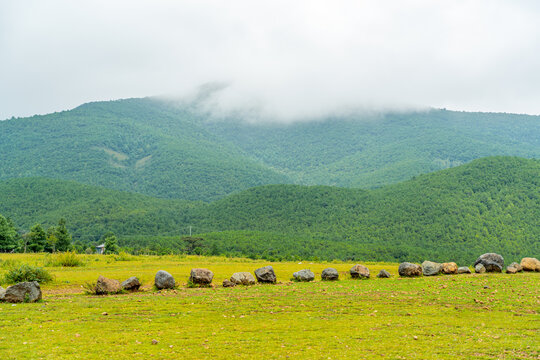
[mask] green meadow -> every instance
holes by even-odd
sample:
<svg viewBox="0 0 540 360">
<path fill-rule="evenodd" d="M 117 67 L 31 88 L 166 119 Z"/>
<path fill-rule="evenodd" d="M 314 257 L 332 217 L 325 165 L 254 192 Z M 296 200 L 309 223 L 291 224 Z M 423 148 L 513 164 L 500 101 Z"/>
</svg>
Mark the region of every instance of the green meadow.
<svg viewBox="0 0 540 360">
<path fill-rule="evenodd" d="M 55 277 L 53 282 L 42 285 L 43 298 L 41 302 L 16 304 L 0 303 L 0 356 L 4 359 L 338 359 L 540 359 L 540 273 L 453 275 L 417 278 L 399 278 L 395 263 L 364 263 L 372 272 L 369 280 L 353 280 L 347 274 L 353 263 L 333 262 L 277 262 L 223 257 L 79 255 L 85 265 L 80 267 L 45 267 Z M 140 292 L 105 296 L 85 295 L 84 285 L 96 281 L 99 275 L 122 281 L 136 275 L 144 285 Z M 278 284 L 246 287 L 223 288 L 220 283 L 236 271 L 250 271 L 271 264 L 278 278 Z M 0 279 L 10 266 L 19 263 L 38 265 L 47 264 L 46 254 L 0 254 Z M 196 267 L 208 268 L 214 272 L 214 288 L 186 288 L 190 269 Z M 158 270 L 166 270 L 174 276 L 178 286 L 175 290 L 159 291 L 153 290 L 153 277 Z M 316 281 L 311 283 L 290 282 L 293 272 L 309 267 L 316 275 Z M 338 282 L 320 282 L 320 274 L 325 267 L 335 267 L 341 274 Z M 375 277 L 382 268 L 393 274 L 391 279 L 379 279 Z"/>
</svg>

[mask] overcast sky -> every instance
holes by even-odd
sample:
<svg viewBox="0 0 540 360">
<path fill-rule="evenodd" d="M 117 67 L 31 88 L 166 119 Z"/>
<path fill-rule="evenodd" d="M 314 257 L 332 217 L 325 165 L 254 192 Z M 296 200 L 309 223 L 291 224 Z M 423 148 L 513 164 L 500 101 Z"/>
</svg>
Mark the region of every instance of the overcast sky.
<svg viewBox="0 0 540 360">
<path fill-rule="evenodd" d="M 362 1 L 254 1 L 163 1 L 157 0 L 55 1 L 0 0 L 0 119 L 65 110 L 90 101 L 169 94 L 178 95 L 189 94 L 202 84 L 216 82 L 228 84 L 213 101 L 222 110 L 258 108 L 268 115 L 286 119 L 319 115 L 343 109 L 389 109 L 439 107 L 461 110 L 540 114 L 540 1 L 484 1 L 384 0 Z"/>
</svg>

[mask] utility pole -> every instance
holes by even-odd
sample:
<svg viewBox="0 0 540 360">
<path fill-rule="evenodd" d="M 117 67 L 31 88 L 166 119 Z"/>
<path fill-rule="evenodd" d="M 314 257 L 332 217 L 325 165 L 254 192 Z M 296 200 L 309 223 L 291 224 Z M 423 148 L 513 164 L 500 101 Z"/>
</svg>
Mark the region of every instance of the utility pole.
<svg viewBox="0 0 540 360">
<path fill-rule="evenodd" d="M 193 227 L 189 226 L 189 234 L 190 238 L 192 235 L 192 228 Z"/>
</svg>

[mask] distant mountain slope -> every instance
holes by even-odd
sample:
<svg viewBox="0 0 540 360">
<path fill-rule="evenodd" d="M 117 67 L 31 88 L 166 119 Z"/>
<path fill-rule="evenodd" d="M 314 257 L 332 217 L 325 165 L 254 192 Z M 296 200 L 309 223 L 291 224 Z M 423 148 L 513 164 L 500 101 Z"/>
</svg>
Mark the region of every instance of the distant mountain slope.
<svg viewBox="0 0 540 360">
<path fill-rule="evenodd" d="M 149 99 L 135 99 L 118 101 L 87 104 L 70 111 L 41 116 L 0 122 L 0 179 L 38 176 L 69 180 L 121 190 L 127 190 L 160 197 L 199 200 L 210 200 L 222 197 L 232 192 L 263 184 L 291 182 L 288 178 L 243 155 L 234 145 L 225 144 L 196 124 L 191 117 L 179 111 L 172 112 L 160 103 Z"/>
<path fill-rule="evenodd" d="M 251 187 L 268 184 L 296 184 L 372 188 L 405 180 L 417 175 L 466 163 L 477 158 L 494 155 L 511 155 L 531 158 L 540 157 L 540 116 L 454 112 L 441 110 L 373 115 L 354 115 L 317 119 L 289 124 L 250 124 L 242 119 L 217 120 L 201 113 L 193 103 L 180 104 L 145 98 L 86 104 L 70 111 L 0 122 L 0 179 L 27 177 L 42 177 L 71 180 L 112 189 L 135 192 L 163 198 L 212 201 Z"/>
<path fill-rule="evenodd" d="M 154 199 L 137 194 L 121 193 L 69 182 L 41 179 L 16 179 L 0 182 L 0 214 L 12 217 L 16 223 L 27 228 L 35 222 L 53 222 L 65 215 L 71 228 L 79 238 L 86 241 L 95 240 L 107 230 L 116 232 L 123 244 L 136 247 L 158 241 L 165 246 L 178 247 L 179 235 L 186 234 L 188 226 L 192 226 L 195 233 L 206 233 L 209 248 L 213 253 L 272 258 L 290 257 L 332 259 L 403 261 L 421 261 L 427 258 L 440 261 L 451 260 L 469 264 L 481 253 L 491 251 L 503 253 L 510 261 L 525 256 L 540 256 L 540 161 L 509 157 L 488 157 L 450 169 L 419 176 L 409 181 L 372 190 L 349 189 L 324 186 L 272 185 L 253 188 L 208 204 L 175 200 Z"/>
<path fill-rule="evenodd" d="M 426 173 L 462 164 L 478 158 L 496 155 L 511 155 L 531 158 L 540 157 L 540 116 L 505 114 L 453 112 L 444 110 L 432 110 L 424 112 L 393 113 L 376 115 L 354 115 L 288 124 L 251 125 L 244 122 L 232 121 L 206 122 L 208 129 L 232 142 L 254 157 L 294 179 L 296 183 L 314 185 L 328 185 L 369 188 L 402 181 L 422 173 Z"/>
</svg>

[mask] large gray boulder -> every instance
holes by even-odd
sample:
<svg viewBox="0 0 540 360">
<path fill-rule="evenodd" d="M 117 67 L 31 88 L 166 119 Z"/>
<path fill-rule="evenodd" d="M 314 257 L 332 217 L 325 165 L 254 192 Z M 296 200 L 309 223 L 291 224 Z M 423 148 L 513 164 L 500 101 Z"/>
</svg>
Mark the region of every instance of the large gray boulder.
<svg viewBox="0 0 540 360">
<path fill-rule="evenodd" d="M 121 285 L 124 290 L 131 291 L 136 291 L 140 289 L 141 284 L 138 278 L 136 277 L 131 277 L 121 283 Z"/>
<path fill-rule="evenodd" d="M 501 255 L 494 253 L 485 253 L 478 258 L 474 264 L 475 268 L 477 264 L 482 264 L 487 272 L 502 272 L 504 264 L 504 259 Z"/>
<path fill-rule="evenodd" d="M 398 271 L 400 276 L 405 277 L 412 277 L 421 276 L 422 274 L 422 267 L 416 264 L 411 263 L 407 262 L 404 262 L 399 265 Z"/>
<path fill-rule="evenodd" d="M 314 274 L 311 270 L 307 269 L 304 269 L 294 273 L 293 276 L 296 281 L 307 282 L 312 281 L 315 279 L 315 275 Z"/>
<path fill-rule="evenodd" d="M 31 282 L 24 282 L 11 286 L 6 289 L 3 301 L 11 303 L 30 302 L 34 302 L 38 301 L 42 299 L 42 294 L 39 283 L 36 280 Z"/>
<path fill-rule="evenodd" d="M 391 274 L 387 271 L 383 269 L 383 270 L 380 271 L 377 276 L 379 278 L 390 278 L 391 276 Z"/>
<path fill-rule="evenodd" d="M 156 288 L 160 290 L 163 289 L 171 289 L 175 287 L 175 281 L 172 275 L 164 270 L 161 270 L 156 273 L 155 278 L 155 284 Z"/>
<path fill-rule="evenodd" d="M 104 277 L 100 275 L 98 278 L 95 288 L 95 291 L 97 295 L 113 294 L 117 293 L 121 291 L 122 287 L 119 281 L 113 279 L 109 279 Z"/>
<path fill-rule="evenodd" d="M 263 283 L 275 283 L 277 279 L 272 266 L 265 266 L 254 271 L 258 282 Z"/>
<path fill-rule="evenodd" d="M 522 259 L 520 265 L 521 265 L 523 270 L 526 271 L 536 271 L 540 272 L 540 261 L 536 258 L 532 258 L 528 257 Z"/>
<path fill-rule="evenodd" d="M 339 275 L 338 271 L 334 268 L 327 268 L 323 270 L 321 275 L 321 279 L 325 281 L 334 281 L 339 279 Z"/>
<path fill-rule="evenodd" d="M 256 282 L 255 277 L 249 272 L 237 272 L 232 275 L 230 279 L 231 282 L 236 284 L 239 285 L 254 285 Z"/>
<path fill-rule="evenodd" d="M 460 274 L 471 274 L 471 272 L 469 268 L 470 267 L 462 266 L 464 267 L 459 267 L 457 271 L 459 275 Z"/>
<path fill-rule="evenodd" d="M 3 301 L 4 300 L 5 292 L 6 294 L 6 289 L 4 289 L 4 288 L 0 286 L 0 301 Z"/>
<path fill-rule="evenodd" d="M 195 269 L 191 269 L 189 281 L 194 284 L 203 285 L 207 285 L 211 284 L 214 275 L 213 272 L 207 269 L 201 268 L 193 268 Z"/>
<path fill-rule="evenodd" d="M 365 266 L 359 264 L 355 264 L 350 270 L 350 274 L 353 279 L 360 278 L 366 279 L 370 277 L 370 273 L 369 269 Z"/>
<path fill-rule="evenodd" d="M 425 260 L 422 264 L 422 271 L 424 276 L 433 276 L 437 275 L 442 271 L 443 265 L 440 263 Z"/>
</svg>

